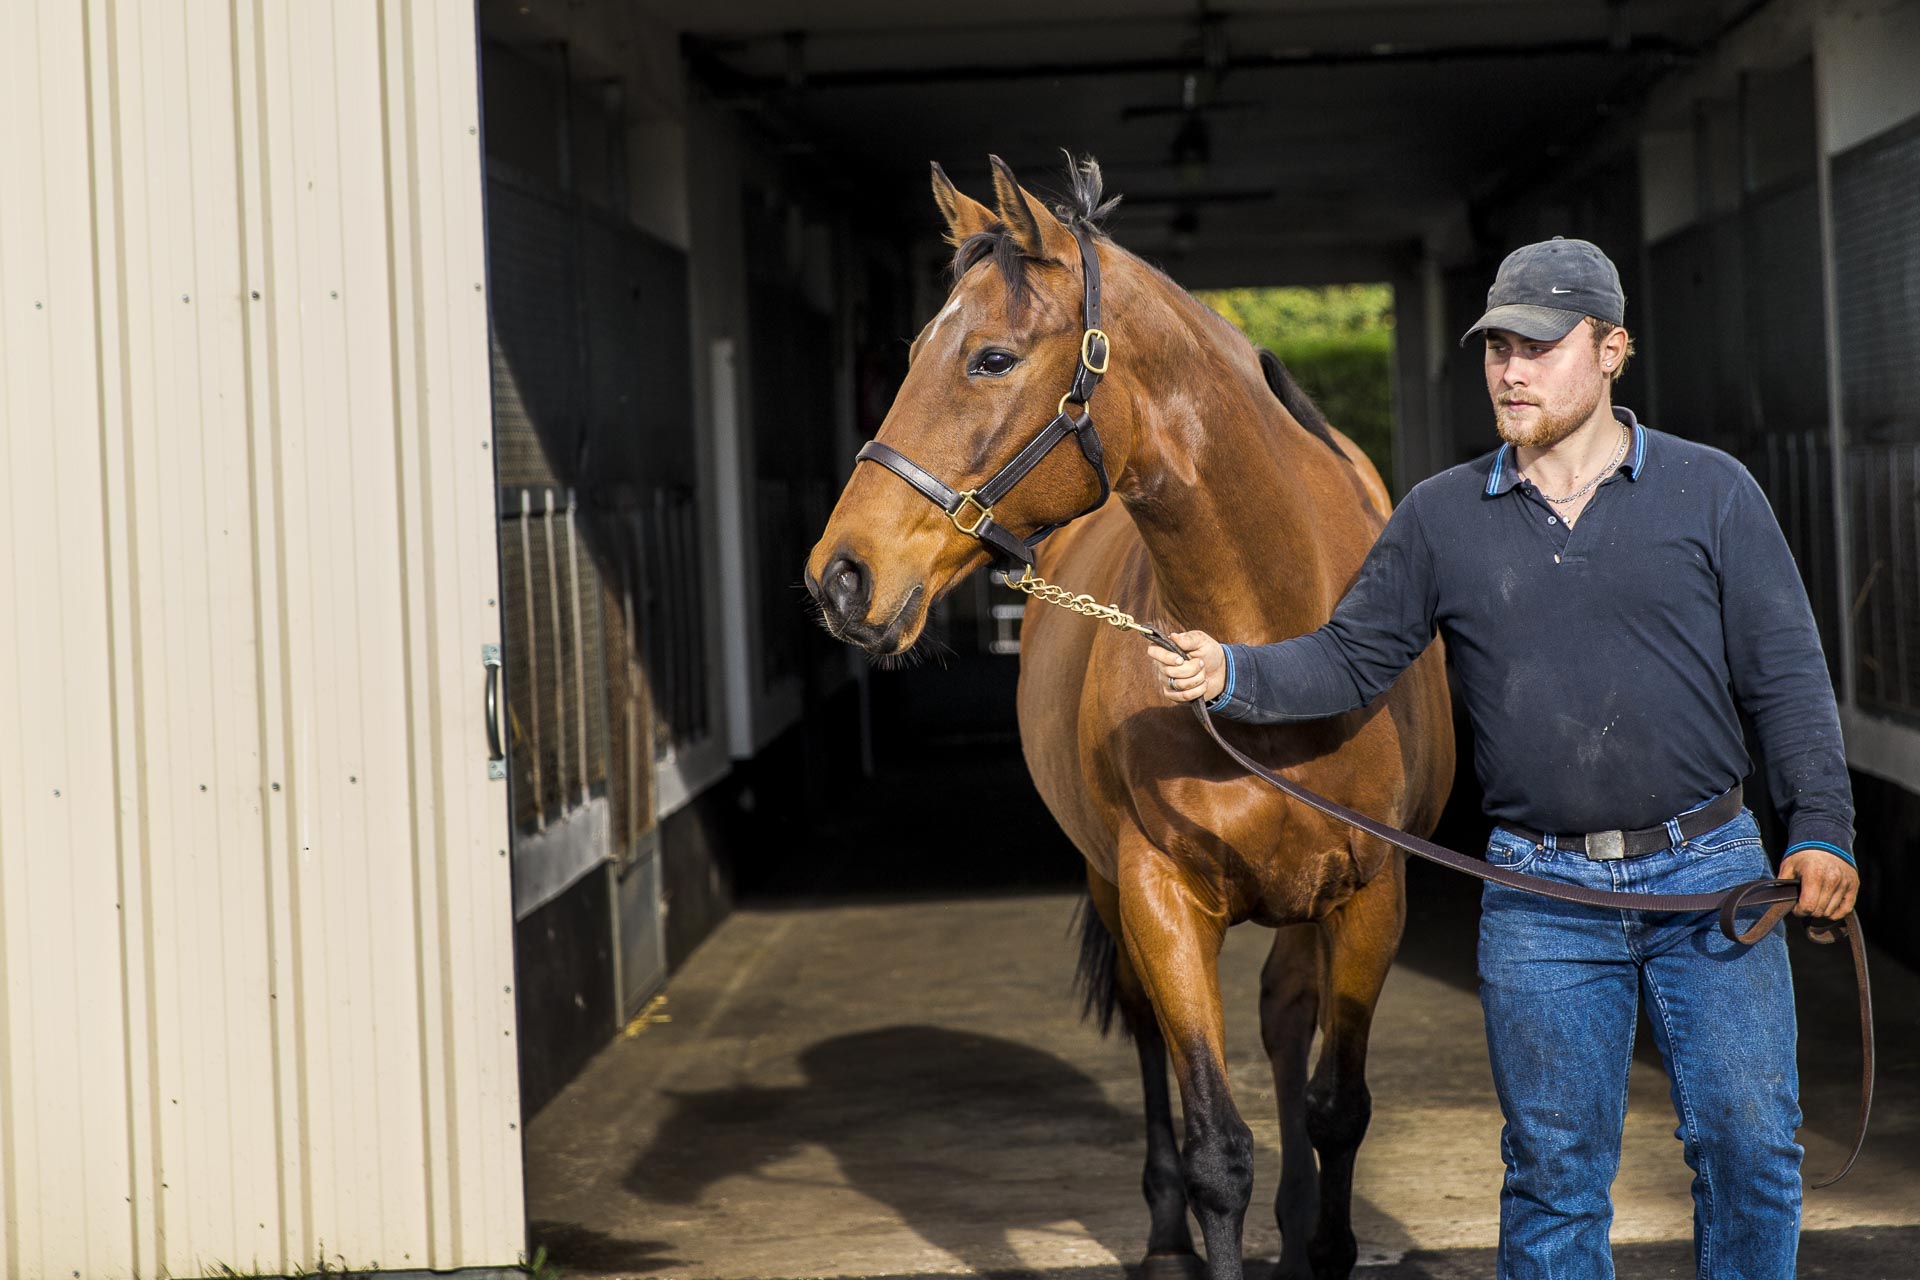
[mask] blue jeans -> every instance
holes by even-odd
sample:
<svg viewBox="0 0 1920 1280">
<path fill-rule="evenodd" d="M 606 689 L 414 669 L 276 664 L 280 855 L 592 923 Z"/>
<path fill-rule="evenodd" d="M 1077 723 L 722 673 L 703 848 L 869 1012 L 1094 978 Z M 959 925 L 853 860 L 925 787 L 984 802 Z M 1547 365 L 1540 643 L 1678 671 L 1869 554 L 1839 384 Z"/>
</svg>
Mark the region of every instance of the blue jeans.
<svg viewBox="0 0 1920 1280">
<path fill-rule="evenodd" d="M 1697 1273 L 1701 1280 L 1787 1280 L 1794 1275 L 1801 1202 L 1796 1026 L 1783 924 L 1751 948 L 1726 940 L 1711 917 L 1586 908 L 1489 883 L 1484 888 L 1478 955 L 1481 993 L 1494 1079 L 1505 1119 L 1498 1275 L 1504 1280 L 1589 1280 L 1612 1277 L 1610 1187 L 1618 1168 L 1638 1005 L 1642 997 L 1667 1074 L 1692 1183 Z M 1603 889 L 1665 893 L 1708 892 L 1772 874 L 1753 816 L 1746 810 L 1718 829 L 1653 854 L 1608 862 L 1534 844 L 1496 827 L 1488 849 L 1489 862 L 1559 882 Z"/>
</svg>

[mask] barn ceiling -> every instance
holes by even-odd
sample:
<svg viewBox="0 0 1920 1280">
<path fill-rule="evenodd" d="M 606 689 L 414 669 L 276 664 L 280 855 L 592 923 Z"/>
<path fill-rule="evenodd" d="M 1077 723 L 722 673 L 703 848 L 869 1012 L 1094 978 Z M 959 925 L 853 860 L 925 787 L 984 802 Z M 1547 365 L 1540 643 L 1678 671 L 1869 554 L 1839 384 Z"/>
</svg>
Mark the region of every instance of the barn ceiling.
<svg viewBox="0 0 1920 1280">
<path fill-rule="evenodd" d="M 678 34 L 693 76 L 713 100 L 753 122 L 777 148 L 890 204 L 926 217 L 926 162 L 939 159 L 964 188 L 985 195 L 988 152 L 1003 155 L 1031 186 L 1056 185 L 1062 147 L 1099 157 L 1111 189 L 1126 196 L 1121 225 L 1128 244 L 1175 261 L 1203 242 L 1215 275 L 1238 260 L 1274 262 L 1274 244 L 1285 242 L 1290 275 L 1351 276 L 1348 266 L 1409 245 L 1443 219 L 1539 178 L 1639 99 L 1659 76 L 1694 59 L 1766 0 L 1244 0 L 1230 7 L 1170 0 L 974 0 L 939 5 L 882 0 L 639 0 L 638 12 Z"/>
</svg>

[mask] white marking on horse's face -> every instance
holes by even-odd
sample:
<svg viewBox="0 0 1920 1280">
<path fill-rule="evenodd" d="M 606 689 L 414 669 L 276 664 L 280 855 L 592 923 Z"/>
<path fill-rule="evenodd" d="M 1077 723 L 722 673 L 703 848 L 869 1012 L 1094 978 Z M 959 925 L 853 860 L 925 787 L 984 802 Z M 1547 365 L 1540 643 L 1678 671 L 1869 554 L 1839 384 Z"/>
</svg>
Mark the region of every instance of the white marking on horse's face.
<svg viewBox="0 0 1920 1280">
<path fill-rule="evenodd" d="M 925 333 L 926 340 L 930 344 L 940 326 L 960 310 L 964 301 L 957 289 L 955 294 L 944 309 L 936 315 L 926 328 Z"/>
</svg>

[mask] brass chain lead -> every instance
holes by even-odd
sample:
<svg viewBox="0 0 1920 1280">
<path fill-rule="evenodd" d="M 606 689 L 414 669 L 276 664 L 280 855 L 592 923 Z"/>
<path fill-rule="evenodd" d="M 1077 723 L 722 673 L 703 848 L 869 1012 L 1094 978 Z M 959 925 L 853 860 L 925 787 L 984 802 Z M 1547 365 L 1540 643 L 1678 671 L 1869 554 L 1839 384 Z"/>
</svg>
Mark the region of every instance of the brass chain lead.
<svg viewBox="0 0 1920 1280">
<path fill-rule="evenodd" d="M 1073 593 L 1033 574 L 1029 565 L 1019 580 L 1005 575 L 1006 585 L 1041 601 L 1061 607 L 1077 614 L 1106 622 L 1120 629 L 1151 635 L 1153 630 L 1135 620 L 1133 616 L 1112 606 L 1100 604 L 1090 595 Z"/>
</svg>

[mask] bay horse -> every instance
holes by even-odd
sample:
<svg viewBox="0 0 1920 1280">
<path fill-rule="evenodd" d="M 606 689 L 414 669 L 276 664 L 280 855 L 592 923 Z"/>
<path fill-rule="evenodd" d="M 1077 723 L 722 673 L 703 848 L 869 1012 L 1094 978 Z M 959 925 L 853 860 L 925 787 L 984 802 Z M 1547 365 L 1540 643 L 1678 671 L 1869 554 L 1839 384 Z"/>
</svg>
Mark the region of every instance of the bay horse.
<svg viewBox="0 0 1920 1280">
<path fill-rule="evenodd" d="M 876 655 L 899 654 L 915 645 L 930 604 L 988 562 L 983 526 L 1030 533 L 1071 521 L 1037 549 L 1037 572 L 1149 620 L 1260 644 L 1313 631 L 1327 620 L 1381 530 L 1391 506 L 1382 480 L 1360 450 L 1331 428 L 1275 358 L 1099 229 L 1104 205 L 1098 164 L 1069 166 L 1070 199 L 1051 210 L 993 156 L 995 208 L 960 193 L 936 163 L 932 191 L 955 247 L 954 287 L 909 350 L 909 371 L 876 437 L 888 448 L 872 459 L 908 459 L 937 485 L 977 486 L 1022 452 L 1050 410 L 1082 436 L 1081 447 L 1049 448 L 1009 493 L 950 513 L 927 500 L 933 491 L 896 465 L 856 466 L 807 564 L 806 581 L 828 630 Z M 1148 1137 L 1143 1186 L 1150 1214 L 1144 1273 L 1151 1280 L 1199 1274 L 1188 1211 L 1198 1223 L 1211 1280 L 1241 1276 L 1241 1230 L 1252 1189 L 1252 1137 L 1228 1090 L 1217 965 L 1225 928 L 1248 920 L 1275 928 L 1261 980 L 1262 1036 L 1281 1110 L 1282 1170 L 1274 1205 L 1283 1240 L 1281 1274 L 1345 1277 L 1357 1253 L 1351 1222 L 1352 1175 L 1371 1097 L 1364 1080 L 1369 1023 L 1404 924 L 1404 856 L 1240 773 L 1201 731 L 1185 708 L 1169 703 L 1139 639 L 1036 601 L 1028 602 L 1021 633 L 1018 713 L 1023 751 L 1037 790 L 1085 859 L 1092 909 L 1083 920 L 1081 971 L 1088 1007 L 1105 1028 L 1117 1014 L 1138 1048 Z M 1401 829 L 1427 835 L 1438 822 L 1455 763 L 1447 685 L 1438 640 L 1373 704 L 1338 718 L 1278 726 L 1227 726 L 1240 747 L 1294 780 Z M 1166 1075 L 1170 1052 L 1184 1117 L 1184 1141 L 1176 1145 Z M 1069 410 L 1058 389 L 1097 403 L 1096 446 L 1074 424 L 1089 428 L 1094 405 Z M 1309 1078 L 1309 1052 L 1316 1025 L 1324 1041 Z M 1096 398 L 1092 361 L 1106 372 Z"/>
</svg>

